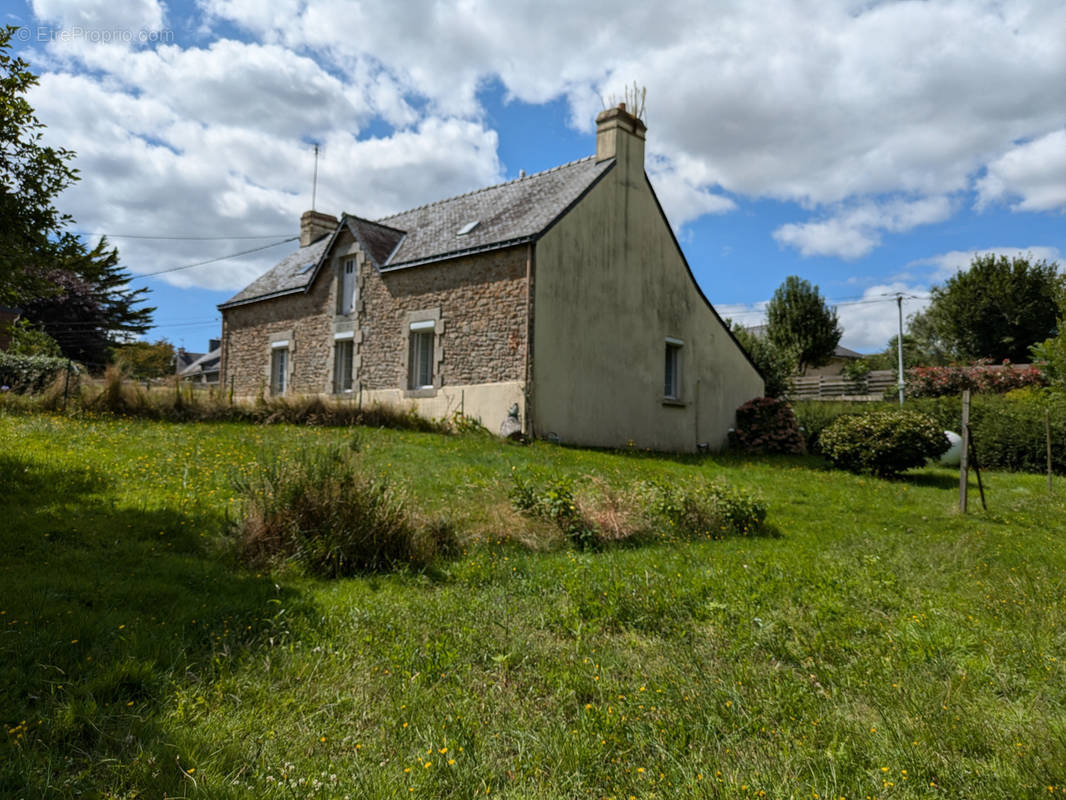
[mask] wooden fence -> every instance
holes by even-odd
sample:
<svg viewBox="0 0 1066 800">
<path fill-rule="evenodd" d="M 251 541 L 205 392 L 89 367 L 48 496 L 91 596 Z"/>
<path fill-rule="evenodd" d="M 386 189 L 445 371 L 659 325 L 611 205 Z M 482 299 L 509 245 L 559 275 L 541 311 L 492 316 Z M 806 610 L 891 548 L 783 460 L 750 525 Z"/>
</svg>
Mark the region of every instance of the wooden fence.
<svg viewBox="0 0 1066 800">
<path fill-rule="evenodd" d="M 897 386 L 895 372 L 891 370 L 876 370 L 869 373 L 865 379 L 854 380 L 839 376 L 792 377 L 790 396 L 797 399 L 838 399 L 842 398 L 868 400 L 881 400 L 887 390 L 893 389 Z"/>
</svg>

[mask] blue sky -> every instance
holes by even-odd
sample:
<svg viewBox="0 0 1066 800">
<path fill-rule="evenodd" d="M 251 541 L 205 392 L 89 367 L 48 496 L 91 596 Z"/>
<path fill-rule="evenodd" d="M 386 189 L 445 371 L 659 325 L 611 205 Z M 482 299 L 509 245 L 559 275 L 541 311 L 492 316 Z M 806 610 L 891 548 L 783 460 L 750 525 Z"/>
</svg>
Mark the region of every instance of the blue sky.
<svg viewBox="0 0 1066 800">
<path fill-rule="evenodd" d="M 1066 244 L 1066 8 L 1061 2 L 696 2 L 648 3 L 478 0 L 378 3 L 337 0 L 35 0 L 8 4 L 5 23 L 23 26 L 16 48 L 42 79 L 30 97 L 51 143 L 75 149 L 82 180 L 59 200 L 90 239 L 109 234 L 138 285 L 150 286 L 159 336 L 197 352 L 221 327 L 216 306 L 286 254 L 291 243 L 189 269 L 160 272 L 278 242 L 297 233 L 299 214 L 311 206 L 312 142 L 320 142 L 318 209 L 373 218 L 584 157 L 594 151 L 594 114 L 634 82 L 647 87 L 648 158 L 646 167 L 701 287 L 723 315 L 756 325 L 773 290 L 791 273 L 812 281 L 839 310 L 846 345 L 865 352 L 883 349 L 896 326 L 894 291 L 907 294 L 907 312 L 921 308 L 930 286 L 965 268 L 975 252 L 1025 253 L 1062 262 Z"/>
</svg>

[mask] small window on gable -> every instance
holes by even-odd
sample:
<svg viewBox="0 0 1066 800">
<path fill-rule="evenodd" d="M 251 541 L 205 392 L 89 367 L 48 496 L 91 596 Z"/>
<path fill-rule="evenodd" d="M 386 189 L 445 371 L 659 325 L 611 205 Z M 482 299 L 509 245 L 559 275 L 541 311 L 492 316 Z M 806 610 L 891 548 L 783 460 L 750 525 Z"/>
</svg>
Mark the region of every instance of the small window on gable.
<svg viewBox="0 0 1066 800">
<path fill-rule="evenodd" d="M 409 390 L 430 389 L 434 388 L 434 376 L 433 372 L 434 362 L 435 323 L 431 320 L 411 323 L 409 333 L 408 386 Z"/>
<path fill-rule="evenodd" d="M 664 379 L 664 398 L 668 400 L 680 400 L 680 380 L 682 341 L 668 337 L 665 342 Z"/>
<path fill-rule="evenodd" d="M 348 315 L 352 313 L 355 307 L 357 268 L 356 259 L 350 258 L 344 260 L 340 268 L 338 286 L 338 313 L 342 315 Z"/>
<path fill-rule="evenodd" d="M 464 236 L 473 232 L 480 224 L 479 219 L 465 223 L 457 232 L 456 236 Z"/>
</svg>

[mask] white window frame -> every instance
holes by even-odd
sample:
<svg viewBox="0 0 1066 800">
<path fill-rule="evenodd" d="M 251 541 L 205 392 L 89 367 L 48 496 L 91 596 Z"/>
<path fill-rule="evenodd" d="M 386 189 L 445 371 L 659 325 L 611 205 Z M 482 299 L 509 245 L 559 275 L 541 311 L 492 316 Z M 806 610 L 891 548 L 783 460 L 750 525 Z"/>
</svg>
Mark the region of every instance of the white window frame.
<svg viewBox="0 0 1066 800">
<path fill-rule="evenodd" d="M 683 340 L 665 336 L 663 400 L 673 402 L 680 402 L 682 395 L 682 353 L 684 345 Z"/>
<path fill-rule="evenodd" d="M 354 385 L 354 337 L 352 332 L 334 335 L 334 354 L 333 393 L 338 394 L 352 393 Z M 347 355 L 342 354 L 347 350 Z"/>
<path fill-rule="evenodd" d="M 358 272 L 358 263 L 356 257 L 348 257 L 341 262 L 338 269 L 338 314 L 346 316 L 354 312 L 356 305 L 358 290 L 357 284 Z"/>
<path fill-rule="evenodd" d="M 435 388 L 435 377 L 436 323 L 432 320 L 409 323 L 408 344 L 409 351 L 408 362 L 407 389 L 411 391 L 430 390 Z"/>
<path fill-rule="evenodd" d="M 271 343 L 270 382 L 271 395 L 283 395 L 288 391 L 291 374 L 291 352 L 288 340 L 282 340 Z M 280 377 L 278 366 L 281 361 Z"/>
</svg>

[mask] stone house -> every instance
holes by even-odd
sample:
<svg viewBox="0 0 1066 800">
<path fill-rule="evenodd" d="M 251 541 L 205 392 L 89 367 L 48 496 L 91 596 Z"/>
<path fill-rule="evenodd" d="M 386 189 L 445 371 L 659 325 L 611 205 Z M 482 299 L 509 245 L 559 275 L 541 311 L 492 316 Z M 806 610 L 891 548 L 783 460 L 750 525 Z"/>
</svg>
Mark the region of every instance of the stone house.
<svg viewBox="0 0 1066 800">
<path fill-rule="evenodd" d="M 460 410 L 496 431 L 515 405 L 525 433 L 580 445 L 627 446 L 679 452 L 724 445 L 738 405 L 763 393 L 763 379 L 699 289 L 644 171 L 645 125 L 619 105 L 598 115 L 595 156 L 374 221 L 343 213 L 340 219 L 313 210 L 302 215 L 300 248 L 222 305 L 221 381 L 239 396 L 292 393 L 332 393 L 359 402 L 411 403 L 424 415 L 438 417 Z"/>
</svg>

